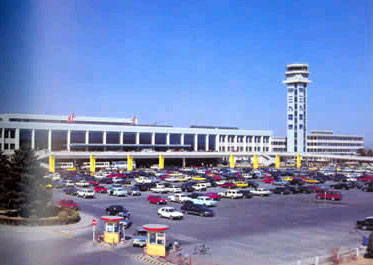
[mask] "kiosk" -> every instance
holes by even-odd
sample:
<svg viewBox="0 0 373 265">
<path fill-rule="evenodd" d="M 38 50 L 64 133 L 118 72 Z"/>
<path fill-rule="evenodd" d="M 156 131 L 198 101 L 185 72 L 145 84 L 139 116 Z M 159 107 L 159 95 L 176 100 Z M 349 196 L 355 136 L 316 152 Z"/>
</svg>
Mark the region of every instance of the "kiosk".
<svg viewBox="0 0 373 265">
<path fill-rule="evenodd" d="M 155 224 L 147 224 L 142 227 L 147 231 L 146 254 L 152 256 L 159 256 L 163 257 L 166 256 L 166 236 L 165 232 L 168 228 L 168 226 L 167 225 Z"/>
<path fill-rule="evenodd" d="M 105 224 L 104 229 L 104 242 L 111 244 L 116 244 L 120 242 L 120 226 L 119 224 L 122 219 L 123 221 L 123 217 L 117 216 L 103 216 L 102 215 L 101 220 L 103 220 Z"/>
</svg>

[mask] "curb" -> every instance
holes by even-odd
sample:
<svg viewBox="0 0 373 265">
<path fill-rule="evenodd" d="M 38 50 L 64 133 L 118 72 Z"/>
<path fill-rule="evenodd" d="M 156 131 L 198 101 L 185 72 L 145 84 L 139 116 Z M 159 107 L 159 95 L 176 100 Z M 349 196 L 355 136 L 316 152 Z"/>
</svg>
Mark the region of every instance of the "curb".
<svg viewBox="0 0 373 265">
<path fill-rule="evenodd" d="M 174 264 L 167 261 L 161 261 L 154 257 L 142 255 L 137 255 L 132 257 L 134 258 L 134 259 L 141 262 L 150 264 L 165 265 L 174 265 Z"/>
</svg>

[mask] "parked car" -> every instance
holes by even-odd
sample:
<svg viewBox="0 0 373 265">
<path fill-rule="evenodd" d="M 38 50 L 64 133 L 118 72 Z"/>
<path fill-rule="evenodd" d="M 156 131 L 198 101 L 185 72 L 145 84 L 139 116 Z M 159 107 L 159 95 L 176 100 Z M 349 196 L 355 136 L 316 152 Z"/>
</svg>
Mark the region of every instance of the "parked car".
<svg viewBox="0 0 373 265">
<path fill-rule="evenodd" d="M 126 216 L 130 216 L 130 211 L 122 206 L 123 205 L 112 205 L 106 208 L 106 215 L 115 216 L 120 216 L 124 217 Z"/>
<path fill-rule="evenodd" d="M 191 199 L 188 195 L 184 194 L 173 194 L 175 195 L 168 196 L 168 200 L 172 202 L 180 203 L 184 203 L 186 201 Z"/>
<path fill-rule="evenodd" d="M 128 195 L 135 196 L 141 196 L 141 192 L 139 188 L 136 186 L 132 187 L 128 190 L 127 194 L 128 192 Z"/>
<path fill-rule="evenodd" d="M 349 186 L 345 183 L 339 183 L 331 185 L 330 184 L 330 188 L 334 189 L 338 189 L 349 190 Z"/>
<path fill-rule="evenodd" d="M 373 216 L 369 216 L 371 217 L 367 217 L 363 220 L 359 220 L 356 222 L 356 226 L 358 229 L 367 230 L 373 230 Z"/>
<path fill-rule="evenodd" d="M 192 202 L 186 202 L 185 204 L 181 206 L 181 209 L 182 213 L 200 215 L 198 216 L 213 217 L 214 215 L 214 214 L 213 210 L 201 205 L 197 205 Z"/>
<path fill-rule="evenodd" d="M 183 183 L 181 186 L 182 191 L 185 192 L 191 192 L 195 191 L 195 190 L 192 183 Z"/>
<path fill-rule="evenodd" d="M 182 192 L 182 189 L 179 187 L 175 185 L 168 185 L 170 186 L 166 187 L 167 192 L 176 193 Z"/>
<path fill-rule="evenodd" d="M 197 183 L 192 186 L 194 189 L 194 190 L 199 191 L 206 191 L 207 187 L 207 186 L 202 183 Z"/>
<path fill-rule="evenodd" d="M 194 204 L 208 206 L 206 207 L 211 207 L 216 206 L 217 202 L 211 198 L 210 198 L 206 196 L 200 196 L 196 198 L 189 198 L 189 201 L 192 201 Z"/>
<path fill-rule="evenodd" d="M 208 192 L 203 195 L 211 198 L 212 198 L 212 199 L 217 201 L 221 200 L 221 195 L 215 192 Z"/>
<path fill-rule="evenodd" d="M 79 191 L 74 187 L 67 187 L 63 189 L 63 192 L 67 195 L 71 195 L 75 196 L 77 195 L 77 191 Z"/>
<path fill-rule="evenodd" d="M 160 207 L 162 208 L 158 209 L 158 216 L 165 218 L 167 218 L 173 220 L 179 220 L 183 219 L 183 213 L 179 212 L 174 209 L 174 207 Z"/>
<path fill-rule="evenodd" d="M 143 227 L 139 226 L 140 227 L 137 227 L 136 231 L 133 235 L 132 237 L 133 239 L 133 247 L 144 247 L 146 246 L 147 234 L 147 229 L 146 231 Z"/>
<path fill-rule="evenodd" d="M 147 201 L 148 199 L 149 203 L 158 204 L 167 204 L 167 203 L 166 199 L 165 199 L 158 195 L 150 195 L 147 197 Z"/>
<path fill-rule="evenodd" d="M 76 210 L 79 210 L 79 205 L 75 202 L 73 200 L 69 200 L 65 199 L 63 200 L 59 200 L 57 204 L 62 208 L 68 208 Z"/>
<path fill-rule="evenodd" d="M 275 194 L 288 195 L 291 193 L 290 190 L 286 189 L 288 188 L 282 187 L 277 187 L 271 190 L 271 192 Z"/>
<path fill-rule="evenodd" d="M 294 194 L 299 193 L 301 193 L 301 186 L 293 185 L 285 185 L 284 187 L 292 193 Z"/>
<path fill-rule="evenodd" d="M 94 195 L 95 193 L 93 189 L 89 189 L 85 188 L 83 189 L 81 189 L 77 191 L 77 195 L 78 197 L 89 198 L 94 198 Z"/>
<path fill-rule="evenodd" d="M 373 192 L 373 182 L 369 182 L 371 183 L 366 183 L 361 189 L 362 191 L 367 192 Z"/>
<path fill-rule="evenodd" d="M 308 186 L 299 186 L 299 189 L 300 193 L 306 193 L 308 194 L 314 192 L 313 189 Z"/>
<path fill-rule="evenodd" d="M 117 196 L 119 197 L 123 196 L 124 197 L 128 195 L 127 191 L 122 187 L 115 187 L 111 189 L 110 189 L 108 193 L 111 196 Z"/>
<path fill-rule="evenodd" d="M 90 183 L 84 180 L 82 180 L 77 182 L 74 184 L 78 187 L 89 187 L 90 184 L 88 184 Z"/>
<path fill-rule="evenodd" d="M 166 187 L 164 186 L 166 185 L 158 184 L 157 182 L 156 186 L 150 189 L 152 192 L 159 193 L 166 193 L 168 192 L 168 188 Z"/>
<path fill-rule="evenodd" d="M 239 190 L 239 193 L 242 193 L 244 198 L 248 198 L 248 199 L 253 197 L 253 194 L 249 191 L 251 190 Z"/>
<path fill-rule="evenodd" d="M 98 185 L 94 187 L 94 191 L 98 193 L 105 193 L 107 192 L 107 188 L 101 185 Z"/>
<path fill-rule="evenodd" d="M 272 192 L 263 188 L 258 188 L 256 189 L 250 189 L 250 192 L 255 196 L 269 196 L 271 193 Z"/>
<path fill-rule="evenodd" d="M 230 189 L 233 189 L 237 187 L 235 183 L 230 182 L 226 182 L 226 183 L 219 185 L 223 188 Z"/>
<path fill-rule="evenodd" d="M 200 196 L 203 196 L 203 193 L 199 193 L 195 192 L 188 195 L 188 197 L 192 198 L 196 198 Z"/>
<path fill-rule="evenodd" d="M 324 199 L 329 200 L 342 200 L 342 194 L 340 192 L 336 191 L 326 191 L 324 192 L 320 192 L 315 195 L 315 198 L 320 200 Z"/>
<path fill-rule="evenodd" d="M 236 199 L 243 198 L 243 194 L 240 192 L 236 190 L 229 190 L 225 191 L 218 194 L 220 195 L 224 198 Z"/>
</svg>

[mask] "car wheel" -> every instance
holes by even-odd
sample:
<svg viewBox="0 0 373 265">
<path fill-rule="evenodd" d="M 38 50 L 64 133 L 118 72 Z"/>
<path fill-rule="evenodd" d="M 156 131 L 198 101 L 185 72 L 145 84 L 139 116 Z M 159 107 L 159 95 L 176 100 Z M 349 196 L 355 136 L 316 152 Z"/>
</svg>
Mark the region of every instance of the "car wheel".
<svg viewBox="0 0 373 265">
<path fill-rule="evenodd" d="M 333 197 L 330 199 L 333 201 L 336 199 Z"/>
<path fill-rule="evenodd" d="M 319 196 L 317 196 L 316 199 L 321 199 L 321 197 Z"/>
<path fill-rule="evenodd" d="M 285 193 L 282 192 L 279 194 L 283 195 Z"/>
<path fill-rule="evenodd" d="M 202 213 L 200 213 L 199 216 L 203 217 L 205 215 Z"/>
</svg>

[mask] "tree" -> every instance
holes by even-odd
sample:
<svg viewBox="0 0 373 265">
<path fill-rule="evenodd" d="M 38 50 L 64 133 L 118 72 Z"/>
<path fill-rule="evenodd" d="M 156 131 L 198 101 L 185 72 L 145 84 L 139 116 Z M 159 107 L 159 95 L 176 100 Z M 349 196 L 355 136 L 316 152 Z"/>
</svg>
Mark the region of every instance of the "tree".
<svg viewBox="0 0 373 265">
<path fill-rule="evenodd" d="M 27 216 L 32 213 L 37 215 L 45 209 L 51 197 L 51 193 L 46 190 L 45 185 L 45 180 L 43 179 L 44 171 L 36 157 L 34 151 L 27 149 L 16 150 L 16 151 L 9 159 L 1 153 L 0 156 L 0 207 L 7 209 L 22 209 L 23 213 L 27 212 Z"/>
<path fill-rule="evenodd" d="M 368 156 L 373 156 L 373 150 L 371 149 L 369 149 L 366 154 Z"/>
<path fill-rule="evenodd" d="M 361 148 L 357 150 L 357 154 L 361 156 L 366 156 L 365 150 L 362 148 Z"/>
</svg>

